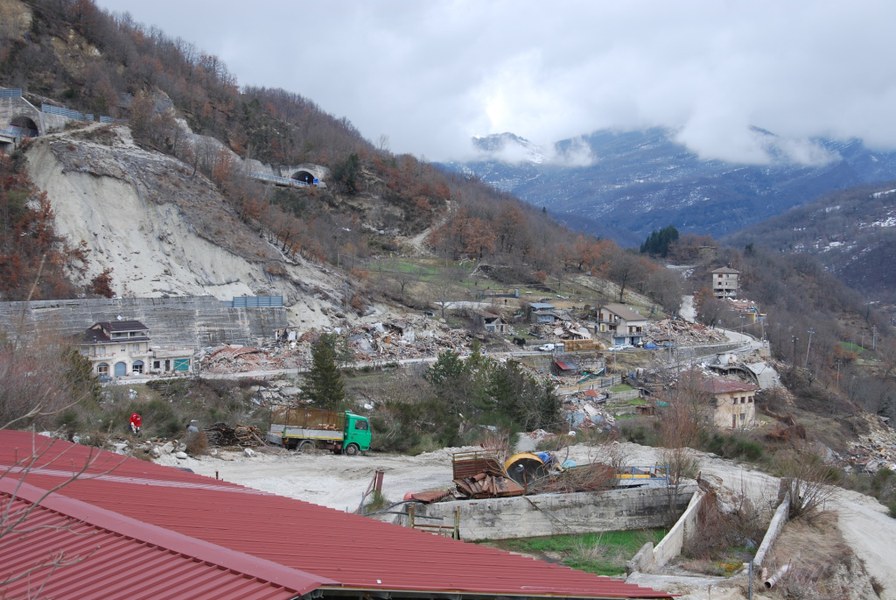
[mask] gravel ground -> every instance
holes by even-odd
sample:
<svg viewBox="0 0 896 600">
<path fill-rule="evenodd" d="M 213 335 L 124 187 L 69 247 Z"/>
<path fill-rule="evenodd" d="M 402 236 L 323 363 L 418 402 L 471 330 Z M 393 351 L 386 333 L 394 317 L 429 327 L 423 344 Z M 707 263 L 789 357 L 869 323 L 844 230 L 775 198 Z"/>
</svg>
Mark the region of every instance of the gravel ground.
<svg viewBox="0 0 896 600">
<path fill-rule="evenodd" d="M 400 501 L 407 491 L 451 488 L 451 455 L 455 452 L 482 448 L 447 448 L 415 456 L 370 453 L 354 457 L 319 453 L 299 454 L 278 449 L 262 449 L 251 456 L 235 451 L 219 451 L 217 455 L 179 460 L 172 455 L 165 455 L 156 462 L 192 469 L 196 473 L 229 481 L 267 492 L 307 501 L 345 511 L 356 510 L 377 469 L 384 470 L 383 493 L 389 501 Z M 883 600 L 896 600 L 896 555 L 893 551 L 893 542 L 896 538 L 896 520 L 889 517 L 885 508 L 873 498 L 837 488 L 825 506 L 836 513 L 843 536 L 859 558 L 863 560 L 868 572 L 887 587 L 882 596 Z M 778 478 L 705 453 L 694 452 L 702 473 L 720 478 L 725 488 L 734 494 L 744 493 L 758 506 L 773 507 L 777 496 Z M 676 592 L 685 600 L 734 600 L 746 597 L 740 586 L 713 578 L 669 578 L 639 574 L 634 582 Z M 606 458 L 610 454 L 624 457 L 627 465 L 650 465 L 659 462 L 659 449 L 625 443 L 602 447 L 576 445 L 560 455 L 582 464 Z"/>
</svg>

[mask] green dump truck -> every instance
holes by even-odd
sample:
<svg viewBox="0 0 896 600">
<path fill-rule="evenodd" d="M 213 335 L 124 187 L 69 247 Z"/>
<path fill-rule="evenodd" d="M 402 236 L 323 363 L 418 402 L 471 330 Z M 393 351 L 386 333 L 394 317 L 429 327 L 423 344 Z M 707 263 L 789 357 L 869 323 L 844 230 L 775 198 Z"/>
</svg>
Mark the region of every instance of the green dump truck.
<svg viewBox="0 0 896 600">
<path fill-rule="evenodd" d="M 302 407 L 276 410 L 272 414 L 271 424 L 267 436 L 269 442 L 302 452 L 314 449 L 324 449 L 348 455 L 355 455 L 369 449 L 371 440 L 371 431 L 368 418 L 348 411 L 333 411 L 322 409 Z"/>
</svg>

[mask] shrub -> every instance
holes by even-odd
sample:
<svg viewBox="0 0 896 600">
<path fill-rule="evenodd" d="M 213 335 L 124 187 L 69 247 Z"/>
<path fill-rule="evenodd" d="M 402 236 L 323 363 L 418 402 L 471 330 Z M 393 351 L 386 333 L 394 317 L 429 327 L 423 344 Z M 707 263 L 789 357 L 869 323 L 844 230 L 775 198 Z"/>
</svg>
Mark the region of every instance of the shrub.
<svg viewBox="0 0 896 600">
<path fill-rule="evenodd" d="M 61 413 L 57 419 L 57 425 L 69 434 L 71 434 L 78 431 L 82 424 L 78 412 L 72 408 L 70 408 Z"/>
<path fill-rule="evenodd" d="M 142 412 L 144 428 L 145 431 L 150 431 L 159 436 L 164 437 L 176 437 L 181 431 L 184 426 L 181 419 L 175 412 L 170 403 L 163 400 L 154 400 L 142 405 L 131 405 L 127 412 Z M 127 422 L 126 419 L 121 422 L 126 426 Z"/>
<path fill-rule="evenodd" d="M 647 446 L 659 446 L 658 427 L 657 420 L 640 417 L 628 420 L 620 426 L 620 436 L 623 440 Z"/>
<path fill-rule="evenodd" d="M 384 494 L 380 491 L 374 490 L 369 496 L 363 507 L 363 514 L 370 514 L 386 508 L 388 505 L 388 501 Z"/>
<path fill-rule="evenodd" d="M 704 440 L 702 445 L 703 449 L 723 457 L 731 459 L 743 459 L 756 462 L 761 459 L 765 453 L 763 447 L 759 442 L 739 433 L 733 434 L 724 434 L 717 432 L 713 432 Z"/>
<path fill-rule="evenodd" d="M 208 447 L 208 439 L 206 433 L 202 431 L 188 433 L 185 440 L 186 451 L 189 455 L 194 456 L 203 455 L 207 453 Z"/>
<path fill-rule="evenodd" d="M 105 432 L 95 431 L 81 437 L 80 442 L 82 444 L 99 448 L 103 448 L 106 444 L 109 436 Z"/>
<path fill-rule="evenodd" d="M 790 496 L 790 518 L 794 519 L 802 517 L 811 520 L 824 510 L 826 501 L 833 493 L 833 471 L 815 457 L 802 455 L 786 461 L 782 466 L 787 474 L 781 481 L 781 492 L 787 492 Z"/>
</svg>

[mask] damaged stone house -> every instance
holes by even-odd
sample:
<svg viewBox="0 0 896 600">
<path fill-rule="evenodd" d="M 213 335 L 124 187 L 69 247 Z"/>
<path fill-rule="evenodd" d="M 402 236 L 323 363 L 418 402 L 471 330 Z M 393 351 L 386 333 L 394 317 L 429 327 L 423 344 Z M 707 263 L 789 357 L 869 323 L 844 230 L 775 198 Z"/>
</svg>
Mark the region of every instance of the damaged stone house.
<svg viewBox="0 0 896 600">
<path fill-rule="evenodd" d="M 101 378 L 124 377 L 131 375 L 154 374 L 186 374 L 192 371 L 192 350 L 151 347 L 148 327 L 138 320 L 117 320 L 105 322 L 97 322 L 86 330 L 78 349 L 91 363 L 93 373 Z"/>
<path fill-rule="evenodd" d="M 474 314 L 477 325 L 487 332 L 496 334 L 509 335 L 514 333 L 512 326 L 508 323 L 499 315 L 483 311 L 478 311 Z"/>
<path fill-rule="evenodd" d="M 756 420 L 755 397 L 758 388 L 755 384 L 734 378 L 720 377 L 705 377 L 700 380 L 699 386 L 701 390 L 712 396 L 714 402 L 713 421 L 717 428 L 723 428 L 739 429 L 753 426 Z"/>
</svg>

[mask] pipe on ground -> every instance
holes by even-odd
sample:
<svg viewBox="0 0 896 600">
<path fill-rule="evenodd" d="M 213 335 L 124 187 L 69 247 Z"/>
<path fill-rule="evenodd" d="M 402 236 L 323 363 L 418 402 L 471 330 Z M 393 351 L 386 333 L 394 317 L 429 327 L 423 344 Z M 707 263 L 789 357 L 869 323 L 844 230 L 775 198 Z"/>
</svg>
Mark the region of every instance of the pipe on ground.
<svg viewBox="0 0 896 600">
<path fill-rule="evenodd" d="M 770 577 L 764 581 L 764 585 L 766 589 L 770 589 L 780 581 L 787 573 L 790 570 L 791 566 L 790 564 L 786 564 L 779 569 Z"/>
</svg>

